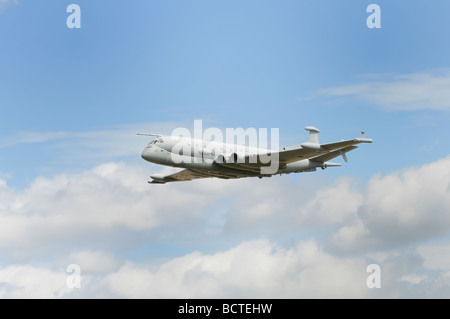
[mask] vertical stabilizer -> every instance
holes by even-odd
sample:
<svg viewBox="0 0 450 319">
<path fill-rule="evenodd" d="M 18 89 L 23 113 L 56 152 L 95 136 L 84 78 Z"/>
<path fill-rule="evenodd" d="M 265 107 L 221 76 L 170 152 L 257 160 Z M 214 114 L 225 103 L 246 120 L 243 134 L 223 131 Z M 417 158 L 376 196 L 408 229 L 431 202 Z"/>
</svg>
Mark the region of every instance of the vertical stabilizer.
<svg viewBox="0 0 450 319">
<path fill-rule="evenodd" d="M 309 131 L 309 137 L 308 142 L 310 143 L 319 144 L 319 141 L 318 134 L 320 131 L 320 130 L 314 127 L 310 126 L 306 127 L 305 126 L 305 130 Z"/>
</svg>

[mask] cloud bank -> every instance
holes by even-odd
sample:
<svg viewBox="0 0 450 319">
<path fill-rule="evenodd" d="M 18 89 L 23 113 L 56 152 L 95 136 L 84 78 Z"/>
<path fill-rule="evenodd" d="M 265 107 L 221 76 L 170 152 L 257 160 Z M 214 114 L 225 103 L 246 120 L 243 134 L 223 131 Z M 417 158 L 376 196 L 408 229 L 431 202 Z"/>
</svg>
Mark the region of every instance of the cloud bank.
<svg viewBox="0 0 450 319">
<path fill-rule="evenodd" d="M 147 169 L 121 163 L 106 163 L 79 174 L 63 174 L 50 178 L 37 178 L 28 188 L 19 191 L 9 187 L 5 181 L 0 182 L 0 297 L 5 298 L 26 297 L 34 298 L 91 297 L 157 298 L 280 298 L 445 297 L 449 296 L 450 262 L 445 258 L 450 246 L 448 236 L 450 228 L 450 156 L 432 163 L 383 176 L 375 176 L 363 187 L 351 178 L 336 179 L 332 184 L 308 183 L 308 175 L 304 174 L 297 182 L 283 176 L 260 180 L 223 181 L 212 179 L 180 184 L 146 185 Z M 370 290 L 366 284 L 367 273 L 366 268 L 371 263 L 379 264 L 382 272 L 382 288 Z M 83 285 L 79 288 L 68 288 L 66 267 L 70 264 L 80 265 Z"/>
</svg>

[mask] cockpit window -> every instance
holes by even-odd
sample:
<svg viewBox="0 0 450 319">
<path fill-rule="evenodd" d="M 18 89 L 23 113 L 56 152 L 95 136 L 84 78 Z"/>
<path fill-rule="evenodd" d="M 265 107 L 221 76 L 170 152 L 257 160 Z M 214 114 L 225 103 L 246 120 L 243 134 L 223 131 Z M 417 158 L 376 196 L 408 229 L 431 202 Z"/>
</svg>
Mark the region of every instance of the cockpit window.
<svg viewBox="0 0 450 319">
<path fill-rule="evenodd" d="M 162 143 L 163 143 L 163 140 L 161 138 L 157 138 L 159 139 L 156 139 L 150 142 L 149 145 L 157 144 Z"/>
</svg>

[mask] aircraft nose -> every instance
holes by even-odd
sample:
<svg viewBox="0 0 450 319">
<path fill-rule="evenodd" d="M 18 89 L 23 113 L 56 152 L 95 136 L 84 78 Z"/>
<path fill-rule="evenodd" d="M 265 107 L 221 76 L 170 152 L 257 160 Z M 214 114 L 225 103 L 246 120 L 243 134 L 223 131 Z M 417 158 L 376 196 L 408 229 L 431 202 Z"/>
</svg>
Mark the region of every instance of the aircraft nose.
<svg viewBox="0 0 450 319">
<path fill-rule="evenodd" d="M 148 160 L 149 156 L 148 152 L 149 154 L 149 152 L 148 148 L 145 148 L 142 152 L 141 156 L 144 160 Z"/>
</svg>

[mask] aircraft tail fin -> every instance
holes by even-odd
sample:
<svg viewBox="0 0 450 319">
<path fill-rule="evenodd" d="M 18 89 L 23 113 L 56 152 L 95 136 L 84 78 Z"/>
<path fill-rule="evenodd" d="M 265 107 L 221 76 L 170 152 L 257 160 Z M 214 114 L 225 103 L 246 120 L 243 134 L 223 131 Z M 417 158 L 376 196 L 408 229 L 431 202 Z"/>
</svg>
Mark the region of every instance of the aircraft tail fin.
<svg viewBox="0 0 450 319">
<path fill-rule="evenodd" d="M 309 131 L 309 137 L 308 142 L 311 143 L 315 144 L 319 144 L 319 141 L 318 134 L 320 131 L 320 130 L 312 126 L 309 126 L 305 127 L 305 130 Z"/>
</svg>

